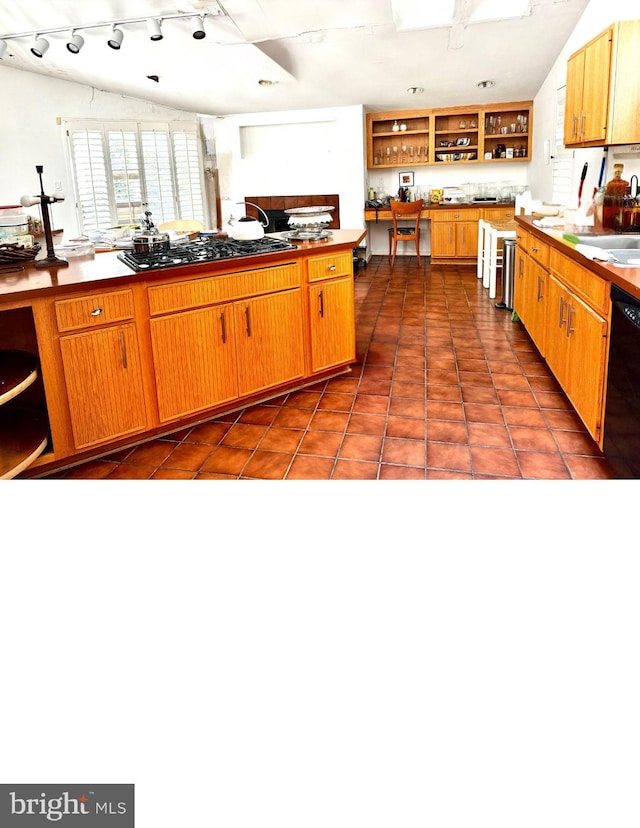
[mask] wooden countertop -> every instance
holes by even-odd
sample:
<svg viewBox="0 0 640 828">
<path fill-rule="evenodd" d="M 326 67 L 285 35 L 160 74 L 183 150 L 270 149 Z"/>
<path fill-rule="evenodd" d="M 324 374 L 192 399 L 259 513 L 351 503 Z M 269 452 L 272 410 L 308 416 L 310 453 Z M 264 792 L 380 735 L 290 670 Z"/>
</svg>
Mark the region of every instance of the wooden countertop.
<svg viewBox="0 0 640 828">
<path fill-rule="evenodd" d="M 31 263 L 22 271 L 0 274 L 0 303 L 21 300 L 43 295 L 61 293 L 76 289 L 92 289 L 106 286 L 117 287 L 118 282 L 143 281 L 148 282 L 169 277 L 183 278 L 187 275 L 194 277 L 261 267 L 285 258 L 289 259 L 316 253 L 320 254 L 334 250 L 352 249 L 358 245 L 366 235 L 366 230 L 334 230 L 331 237 L 318 241 L 295 242 L 295 250 L 241 257 L 141 272 L 134 271 L 119 259 L 117 252 L 104 252 L 93 255 L 69 258 L 69 267 L 38 269 Z M 268 234 L 279 239 L 282 233 Z"/>
<path fill-rule="evenodd" d="M 562 238 L 564 233 L 580 233 L 580 229 L 568 224 L 565 228 L 542 228 L 535 225 L 533 217 L 529 216 L 515 216 L 515 222 L 528 232 L 536 236 L 592 272 L 616 285 L 640 300 L 640 267 L 619 267 L 599 261 L 593 261 L 576 250 L 574 244 Z"/>
<path fill-rule="evenodd" d="M 474 210 L 483 209 L 502 208 L 506 209 L 511 208 L 515 209 L 515 202 L 484 202 L 464 203 L 458 203 L 444 202 L 439 204 L 431 203 L 424 205 L 420 215 L 424 219 L 428 219 L 439 211 L 448 210 Z M 392 217 L 390 208 L 381 208 L 377 210 L 373 208 L 365 207 L 365 221 L 388 220 L 390 221 Z"/>
</svg>

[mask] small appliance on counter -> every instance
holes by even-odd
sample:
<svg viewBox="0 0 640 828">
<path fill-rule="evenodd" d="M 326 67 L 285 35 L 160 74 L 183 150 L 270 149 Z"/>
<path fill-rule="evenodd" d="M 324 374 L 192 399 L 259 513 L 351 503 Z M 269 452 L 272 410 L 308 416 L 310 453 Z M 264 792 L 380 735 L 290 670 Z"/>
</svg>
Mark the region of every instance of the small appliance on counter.
<svg viewBox="0 0 640 828">
<path fill-rule="evenodd" d="M 289 216 L 288 223 L 292 230 L 283 233 L 283 237 L 291 240 L 309 241 L 320 240 L 332 236 L 331 231 L 327 229 L 327 225 L 332 221 L 331 211 L 335 210 L 333 206 L 309 206 L 305 207 L 293 208 L 283 211 Z"/>
</svg>

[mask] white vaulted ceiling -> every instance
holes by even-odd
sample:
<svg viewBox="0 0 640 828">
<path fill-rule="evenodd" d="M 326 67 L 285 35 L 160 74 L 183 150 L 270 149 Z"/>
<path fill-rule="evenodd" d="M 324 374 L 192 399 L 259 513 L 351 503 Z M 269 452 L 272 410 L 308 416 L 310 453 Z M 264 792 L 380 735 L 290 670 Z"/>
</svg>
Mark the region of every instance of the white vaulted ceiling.
<svg viewBox="0 0 640 828">
<path fill-rule="evenodd" d="M 531 0 L 529 13 L 517 19 L 475 22 L 480 9 L 497 0 L 453 0 L 454 24 L 425 29 L 423 21 L 404 23 L 399 16 L 402 0 L 221 0 L 220 4 L 203 0 L 98 0 L 78 4 L 77 0 L 33 0 L 23 4 L 0 0 L 0 36 L 66 29 L 45 35 L 51 46 L 42 59 L 31 55 L 32 37 L 9 39 L 0 67 L 0 86 L 4 67 L 46 75 L 188 111 L 217 115 L 362 104 L 372 110 L 449 106 L 533 98 L 590 0 Z M 108 47 L 109 26 L 79 30 L 86 43 L 77 55 L 65 48 L 73 27 L 140 19 L 122 26 L 125 36 L 119 52 Z M 189 19 L 171 19 L 171 15 L 204 13 L 205 39 L 193 39 Z M 151 43 L 144 21 L 148 17 L 162 18 L 163 40 Z M 495 87 L 481 91 L 476 84 L 485 79 L 495 80 Z M 411 96 L 408 87 L 422 87 L 424 92 Z M 433 5 L 415 0 L 415 7 Z"/>
</svg>

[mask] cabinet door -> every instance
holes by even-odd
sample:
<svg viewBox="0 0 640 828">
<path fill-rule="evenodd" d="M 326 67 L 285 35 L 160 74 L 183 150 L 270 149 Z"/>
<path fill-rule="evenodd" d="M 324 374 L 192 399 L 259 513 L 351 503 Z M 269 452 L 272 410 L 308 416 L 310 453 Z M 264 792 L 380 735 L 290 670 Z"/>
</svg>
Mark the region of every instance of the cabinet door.
<svg viewBox="0 0 640 828">
<path fill-rule="evenodd" d="M 456 240 L 456 256 L 461 257 L 471 257 L 476 258 L 478 250 L 478 226 L 477 222 L 470 221 L 458 221 L 455 226 Z"/>
<path fill-rule="evenodd" d="M 527 309 L 529 317 L 528 331 L 541 354 L 545 355 L 545 332 L 546 314 L 547 272 L 532 259 L 529 264 L 526 282 L 527 300 Z"/>
<path fill-rule="evenodd" d="M 140 360 L 135 325 L 130 323 L 61 337 L 60 344 L 75 447 L 79 449 L 112 439 L 145 430 L 147 423 Z"/>
<path fill-rule="evenodd" d="M 606 363 L 606 351 L 608 326 L 606 321 L 574 295 L 570 294 L 569 305 L 567 311 L 567 335 L 569 346 L 566 380 L 566 393 L 594 439 L 599 440 L 602 417 Z"/>
<path fill-rule="evenodd" d="M 432 221 L 431 226 L 431 253 L 432 257 L 454 257 L 456 254 L 456 243 L 455 222 Z"/>
<path fill-rule="evenodd" d="M 301 291 L 297 289 L 238 302 L 234 306 L 237 346 L 239 394 L 245 395 L 304 376 L 303 317 Z"/>
<path fill-rule="evenodd" d="M 515 256 L 514 289 L 514 301 L 513 299 L 514 310 L 526 328 L 527 322 L 528 317 L 526 299 L 527 301 L 526 282 L 526 271 L 529 261 L 528 257 L 520 246 L 517 246 Z"/>
<path fill-rule="evenodd" d="M 231 305 L 221 305 L 153 318 L 150 325 L 160 421 L 164 422 L 186 414 L 209 408 L 238 396 L 233 310 Z"/>
<path fill-rule="evenodd" d="M 349 277 L 338 280 L 312 284 L 309 290 L 312 371 L 317 372 L 339 364 L 355 360 L 354 288 L 353 279 Z"/>
<path fill-rule="evenodd" d="M 567 74 L 564 131 L 564 143 L 567 146 L 580 142 L 580 117 L 582 109 L 583 86 L 584 82 L 585 50 L 582 49 L 568 60 L 567 67 Z"/>
<path fill-rule="evenodd" d="M 611 58 L 611 32 L 607 30 L 586 47 L 584 61 L 584 81 L 580 133 L 582 142 L 604 141 L 606 136 L 607 119 L 609 95 L 609 85 Z"/>
<path fill-rule="evenodd" d="M 545 342 L 546 350 L 545 357 L 547 362 L 560 384 L 566 389 L 568 367 L 567 363 L 568 357 L 568 346 L 569 340 L 566 334 L 566 329 L 569 298 L 569 293 L 566 289 L 553 275 L 549 275 L 547 280 L 548 308 Z"/>
</svg>

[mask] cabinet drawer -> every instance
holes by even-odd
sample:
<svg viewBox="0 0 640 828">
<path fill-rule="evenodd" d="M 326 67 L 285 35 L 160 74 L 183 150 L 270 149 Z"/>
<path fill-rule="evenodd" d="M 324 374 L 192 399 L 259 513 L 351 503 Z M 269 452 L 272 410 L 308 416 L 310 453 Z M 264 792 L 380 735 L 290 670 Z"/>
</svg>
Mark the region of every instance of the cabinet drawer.
<svg viewBox="0 0 640 828">
<path fill-rule="evenodd" d="M 606 280 L 593 273 L 554 249 L 551 251 L 550 264 L 551 270 L 561 279 L 563 283 L 573 290 L 595 309 L 599 311 L 608 319 L 610 314 L 610 283 Z"/>
<path fill-rule="evenodd" d="M 431 220 L 436 222 L 467 221 L 476 221 L 480 219 L 481 215 L 481 211 L 476 209 L 454 210 L 456 209 L 447 210 L 449 209 L 442 210 L 438 209 L 431 212 Z"/>
<path fill-rule="evenodd" d="M 524 252 L 528 252 L 529 246 L 529 234 L 518 225 L 516 232 L 516 239 L 518 246 L 522 248 Z"/>
<path fill-rule="evenodd" d="M 531 257 L 546 269 L 549 267 L 550 250 L 549 245 L 541 241 L 537 237 L 527 234 L 527 251 Z"/>
<path fill-rule="evenodd" d="M 55 310 L 58 332 L 66 332 L 83 328 L 100 326 L 132 319 L 134 315 L 134 304 L 132 290 L 126 290 L 95 294 L 55 302 Z"/>
<path fill-rule="evenodd" d="M 245 272 L 208 277 L 161 285 L 155 285 L 148 288 L 150 315 L 155 315 L 209 305 L 236 299 L 284 290 L 301 285 L 300 267 L 298 263 L 287 264 Z"/>
<path fill-rule="evenodd" d="M 508 221 L 514 218 L 514 208 L 485 208 L 483 211 L 483 217 L 485 221 Z"/>
<path fill-rule="evenodd" d="M 330 255 L 315 257 L 310 257 L 308 261 L 308 275 L 309 281 L 314 281 L 341 276 L 351 275 L 352 271 L 352 255 L 349 251 Z"/>
</svg>

